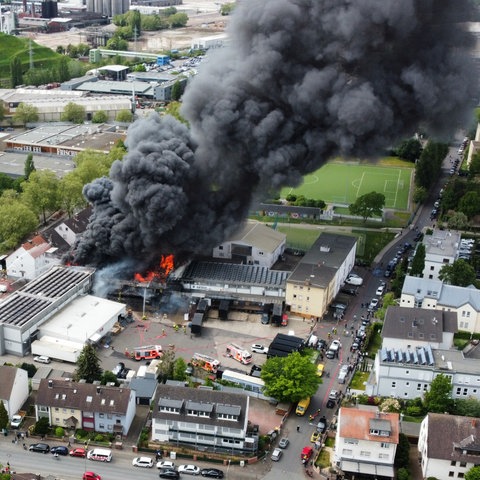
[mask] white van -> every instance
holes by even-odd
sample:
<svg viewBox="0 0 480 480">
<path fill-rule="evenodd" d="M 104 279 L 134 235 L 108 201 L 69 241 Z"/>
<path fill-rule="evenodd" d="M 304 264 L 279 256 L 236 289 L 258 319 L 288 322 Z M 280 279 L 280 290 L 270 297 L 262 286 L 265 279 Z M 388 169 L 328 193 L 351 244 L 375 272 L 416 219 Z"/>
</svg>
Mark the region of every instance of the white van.
<svg viewBox="0 0 480 480">
<path fill-rule="evenodd" d="M 345 281 L 345 283 L 349 285 L 360 286 L 363 284 L 363 279 L 357 275 L 355 274 L 350 274 Z"/>
<path fill-rule="evenodd" d="M 87 454 L 87 458 L 90 460 L 96 461 L 109 462 L 112 460 L 112 453 L 110 449 L 94 448 L 96 449 L 89 450 Z"/>
</svg>

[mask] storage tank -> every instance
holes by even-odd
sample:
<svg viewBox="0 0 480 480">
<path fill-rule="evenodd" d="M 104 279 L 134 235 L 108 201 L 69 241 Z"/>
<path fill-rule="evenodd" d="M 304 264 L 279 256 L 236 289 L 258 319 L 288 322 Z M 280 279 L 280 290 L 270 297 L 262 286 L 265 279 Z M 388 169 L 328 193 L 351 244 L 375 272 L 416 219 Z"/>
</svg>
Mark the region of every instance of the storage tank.
<svg viewBox="0 0 480 480">
<path fill-rule="evenodd" d="M 103 1 L 104 0 L 95 0 L 94 5 L 94 12 L 98 13 L 102 13 Z"/>
<path fill-rule="evenodd" d="M 95 0 L 87 0 L 87 11 L 90 12 L 94 12 L 95 10 Z"/>
<path fill-rule="evenodd" d="M 126 13 L 129 11 L 129 0 L 111 0 L 111 6 L 112 16 L 119 15 Z"/>
</svg>

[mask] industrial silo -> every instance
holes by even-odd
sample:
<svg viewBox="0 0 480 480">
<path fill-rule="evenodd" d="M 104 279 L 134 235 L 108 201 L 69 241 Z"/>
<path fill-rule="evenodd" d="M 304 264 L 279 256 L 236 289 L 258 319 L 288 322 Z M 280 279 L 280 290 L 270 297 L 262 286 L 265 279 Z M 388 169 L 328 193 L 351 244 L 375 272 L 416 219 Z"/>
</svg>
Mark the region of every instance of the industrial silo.
<svg viewBox="0 0 480 480">
<path fill-rule="evenodd" d="M 94 12 L 98 13 L 102 14 L 103 0 L 95 0 L 94 5 Z"/>
<path fill-rule="evenodd" d="M 87 0 L 87 11 L 90 12 L 94 12 L 95 10 L 95 0 Z"/>
<path fill-rule="evenodd" d="M 102 13 L 104 13 L 102 14 L 112 18 L 112 0 L 103 0 Z"/>
</svg>

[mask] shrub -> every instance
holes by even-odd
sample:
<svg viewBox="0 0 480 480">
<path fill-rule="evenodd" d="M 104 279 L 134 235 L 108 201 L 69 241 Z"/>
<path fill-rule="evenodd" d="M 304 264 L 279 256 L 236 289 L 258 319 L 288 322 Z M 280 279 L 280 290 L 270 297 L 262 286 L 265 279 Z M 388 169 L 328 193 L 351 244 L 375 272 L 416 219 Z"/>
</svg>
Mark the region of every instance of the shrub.
<svg viewBox="0 0 480 480">
<path fill-rule="evenodd" d="M 55 436 L 58 437 L 63 437 L 65 435 L 65 431 L 64 428 L 59 426 L 55 428 Z"/>
<path fill-rule="evenodd" d="M 409 480 L 411 479 L 410 472 L 405 468 L 400 468 L 397 473 L 397 480 Z"/>
</svg>

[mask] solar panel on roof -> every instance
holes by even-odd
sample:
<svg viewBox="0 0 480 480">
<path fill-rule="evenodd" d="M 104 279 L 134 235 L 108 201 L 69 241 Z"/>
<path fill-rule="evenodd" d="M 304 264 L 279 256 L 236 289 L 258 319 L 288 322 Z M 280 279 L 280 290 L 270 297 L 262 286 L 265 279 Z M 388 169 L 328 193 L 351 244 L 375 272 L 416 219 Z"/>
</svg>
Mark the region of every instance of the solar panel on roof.
<svg viewBox="0 0 480 480">
<path fill-rule="evenodd" d="M 424 347 L 418 347 L 417 350 L 419 359 L 419 363 L 422 365 L 424 365 L 428 362 L 426 362 L 425 352 L 423 348 Z"/>
<path fill-rule="evenodd" d="M 431 366 L 433 366 L 435 362 L 434 363 L 434 358 L 432 350 L 430 345 L 428 344 L 425 348 L 426 355 L 427 359 L 427 363 Z"/>
<path fill-rule="evenodd" d="M 414 364 L 418 364 L 419 363 L 418 360 L 418 356 L 416 351 L 415 348 L 412 352 L 413 358 L 413 362 Z"/>
<path fill-rule="evenodd" d="M 380 350 L 381 360 L 383 362 L 388 361 L 388 356 L 387 352 L 385 348 L 383 348 Z"/>
</svg>

